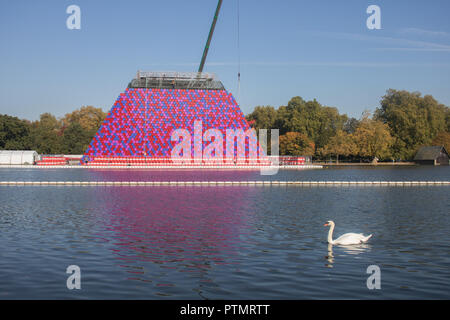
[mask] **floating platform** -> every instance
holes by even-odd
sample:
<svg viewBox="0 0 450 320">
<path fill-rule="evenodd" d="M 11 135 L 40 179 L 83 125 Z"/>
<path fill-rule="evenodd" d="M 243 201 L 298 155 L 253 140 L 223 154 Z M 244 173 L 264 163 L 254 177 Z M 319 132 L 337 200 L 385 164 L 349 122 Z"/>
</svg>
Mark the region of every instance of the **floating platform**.
<svg viewBox="0 0 450 320">
<path fill-rule="evenodd" d="M 236 165 L 226 166 L 224 165 L 218 166 L 184 165 L 180 166 L 168 165 L 134 166 L 127 166 L 121 165 L 117 166 L 111 165 L 104 166 L 104 165 L 51 165 L 46 166 L 42 165 L 0 165 L 0 169 L 3 168 L 35 169 L 175 169 L 184 170 L 188 169 L 190 170 L 194 169 L 203 170 L 223 170 L 221 169 L 230 170 L 271 170 L 275 169 L 290 170 L 323 169 L 323 165 L 302 165 L 258 166 L 250 166 Z"/>
</svg>

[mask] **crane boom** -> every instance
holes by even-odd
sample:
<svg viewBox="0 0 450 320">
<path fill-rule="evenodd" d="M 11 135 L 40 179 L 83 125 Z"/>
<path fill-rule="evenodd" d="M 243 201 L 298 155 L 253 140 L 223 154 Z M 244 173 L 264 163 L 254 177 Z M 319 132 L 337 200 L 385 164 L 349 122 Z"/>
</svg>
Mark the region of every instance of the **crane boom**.
<svg viewBox="0 0 450 320">
<path fill-rule="evenodd" d="M 199 73 L 203 71 L 203 69 L 206 59 L 210 44 L 215 27 L 220 10 L 222 2 L 222 0 L 219 0 L 218 3 L 214 16 L 213 21 L 211 26 L 206 44 L 204 49 L 203 54 L 200 65 L 198 71 Z"/>
</svg>

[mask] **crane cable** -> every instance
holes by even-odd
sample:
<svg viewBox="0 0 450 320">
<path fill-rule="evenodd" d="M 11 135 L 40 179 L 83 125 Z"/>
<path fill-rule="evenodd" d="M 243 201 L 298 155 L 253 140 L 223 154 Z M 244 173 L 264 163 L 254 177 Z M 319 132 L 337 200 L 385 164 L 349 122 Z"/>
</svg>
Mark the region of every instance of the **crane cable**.
<svg viewBox="0 0 450 320">
<path fill-rule="evenodd" d="M 240 104 L 240 17 L 239 6 L 240 2 L 241 1 L 237 0 L 237 41 L 238 59 L 238 104 Z"/>
</svg>

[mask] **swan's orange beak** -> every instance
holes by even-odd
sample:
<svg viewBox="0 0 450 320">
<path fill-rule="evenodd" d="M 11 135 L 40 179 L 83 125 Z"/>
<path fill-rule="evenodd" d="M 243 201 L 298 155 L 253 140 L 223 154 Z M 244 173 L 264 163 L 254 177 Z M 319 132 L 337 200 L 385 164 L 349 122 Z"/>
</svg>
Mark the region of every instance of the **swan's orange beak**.
<svg viewBox="0 0 450 320">
<path fill-rule="evenodd" d="M 330 224 L 326 223 L 325 222 L 324 226 L 328 226 Z"/>
</svg>

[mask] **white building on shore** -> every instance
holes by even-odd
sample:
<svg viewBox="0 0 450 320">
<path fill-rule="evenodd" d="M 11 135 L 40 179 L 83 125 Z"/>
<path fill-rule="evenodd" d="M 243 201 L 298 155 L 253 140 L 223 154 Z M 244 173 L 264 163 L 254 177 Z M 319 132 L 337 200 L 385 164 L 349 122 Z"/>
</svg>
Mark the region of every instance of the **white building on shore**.
<svg viewBox="0 0 450 320">
<path fill-rule="evenodd" d="M 36 151 L 26 150 L 0 150 L 0 165 L 33 165 L 38 158 L 39 157 L 37 152 Z"/>
</svg>

